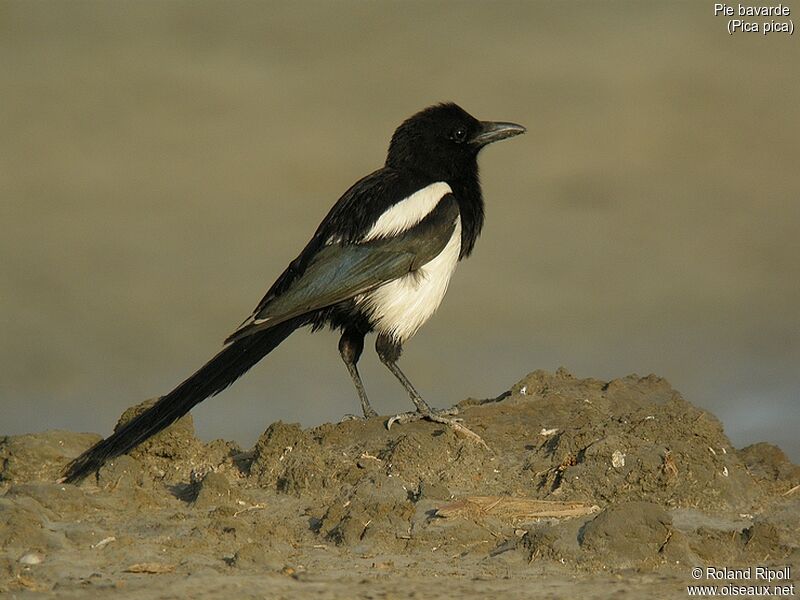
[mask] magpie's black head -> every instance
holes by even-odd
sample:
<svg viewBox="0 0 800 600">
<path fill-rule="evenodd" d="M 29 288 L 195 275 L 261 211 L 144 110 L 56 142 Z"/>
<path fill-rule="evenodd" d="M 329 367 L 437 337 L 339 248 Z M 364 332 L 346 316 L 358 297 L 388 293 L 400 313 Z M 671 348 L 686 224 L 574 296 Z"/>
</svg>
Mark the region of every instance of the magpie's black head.
<svg viewBox="0 0 800 600">
<path fill-rule="evenodd" d="M 408 169 L 423 173 L 433 178 L 448 181 L 476 172 L 476 157 L 481 148 L 492 142 L 525 133 L 525 127 L 512 123 L 479 121 L 454 103 L 444 103 L 427 108 L 406 120 L 394 133 L 389 148 L 386 165 L 393 168 Z"/>
</svg>

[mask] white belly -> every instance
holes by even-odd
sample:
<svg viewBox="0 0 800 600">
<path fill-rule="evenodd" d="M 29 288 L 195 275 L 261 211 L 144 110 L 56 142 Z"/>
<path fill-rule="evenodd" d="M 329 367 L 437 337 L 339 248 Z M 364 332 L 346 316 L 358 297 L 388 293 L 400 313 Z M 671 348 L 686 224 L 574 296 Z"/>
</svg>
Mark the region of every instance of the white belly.
<svg viewBox="0 0 800 600">
<path fill-rule="evenodd" d="M 401 343 L 414 335 L 417 331 L 435 312 L 443 299 L 459 258 L 461 243 L 461 225 L 459 217 L 449 241 L 441 253 L 417 270 L 399 279 L 387 283 L 356 299 L 357 304 L 367 310 L 378 333 L 391 335 L 394 339 Z"/>
</svg>

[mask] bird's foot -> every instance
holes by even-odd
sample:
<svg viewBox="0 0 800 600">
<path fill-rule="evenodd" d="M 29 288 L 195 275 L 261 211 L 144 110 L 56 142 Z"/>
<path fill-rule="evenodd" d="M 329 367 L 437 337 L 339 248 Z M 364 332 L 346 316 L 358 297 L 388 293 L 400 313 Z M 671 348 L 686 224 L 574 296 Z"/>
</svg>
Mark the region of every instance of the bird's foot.
<svg viewBox="0 0 800 600">
<path fill-rule="evenodd" d="M 458 414 L 459 410 L 456 406 L 448 409 L 430 409 L 430 412 L 410 411 L 411 412 L 400 413 L 389 418 L 386 424 L 387 429 L 390 429 L 395 423 L 404 424 L 420 420 L 426 419 L 437 422 L 443 422 L 438 420 L 439 418 L 444 419 Z M 450 419 L 448 421 L 453 421 L 457 422 L 462 419 Z"/>
<path fill-rule="evenodd" d="M 365 411 L 363 416 L 359 416 L 354 414 L 346 414 L 341 418 L 340 422 L 355 420 L 364 421 L 369 419 L 375 417 L 379 416 L 375 410 L 370 408 L 369 410 Z"/>
<path fill-rule="evenodd" d="M 488 450 L 490 449 L 483 439 L 477 434 L 462 424 L 463 419 L 457 418 L 451 418 L 460 412 L 456 406 L 449 409 L 431 409 L 425 412 L 415 411 L 398 414 L 388 419 L 386 426 L 389 430 L 395 423 L 404 424 L 420 420 L 427 420 L 449 426 L 457 433 L 479 444 Z"/>
</svg>

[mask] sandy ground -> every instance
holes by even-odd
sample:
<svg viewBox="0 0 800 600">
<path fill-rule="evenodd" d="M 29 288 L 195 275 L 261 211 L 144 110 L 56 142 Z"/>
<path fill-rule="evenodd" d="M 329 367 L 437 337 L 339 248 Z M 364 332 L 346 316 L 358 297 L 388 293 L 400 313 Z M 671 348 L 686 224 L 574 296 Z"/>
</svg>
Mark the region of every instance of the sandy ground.
<svg viewBox="0 0 800 600">
<path fill-rule="evenodd" d="M 264 598 L 305 597 L 328 598 L 469 597 L 602 598 L 624 592 L 630 597 L 685 597 L 692 566 L 797 568 L 800 521 L 800 470 L 776 447 L 765 443 L 734 449 L 714 416 L 691 405 L 662 378 L 633 376 L 609 381 L 579 379 L 563 370 L 533 372 L 494 399 L 467 399 L 458 405 L 465 425 L 485 439 L 488 449 L 438 424 L 419 422 L 385 429 L 385 418 L 348 421 L 305 429 L 296 424 L 272 423 L 251 449 L 218 439 L 206 445 L 197 439 L 188 416 L 78 487 L 56 483 L 60 468 L 99 437 L 94 434 L 53 431 L 0 438 L 0 593 L 9 597 Z"/>
</svg>

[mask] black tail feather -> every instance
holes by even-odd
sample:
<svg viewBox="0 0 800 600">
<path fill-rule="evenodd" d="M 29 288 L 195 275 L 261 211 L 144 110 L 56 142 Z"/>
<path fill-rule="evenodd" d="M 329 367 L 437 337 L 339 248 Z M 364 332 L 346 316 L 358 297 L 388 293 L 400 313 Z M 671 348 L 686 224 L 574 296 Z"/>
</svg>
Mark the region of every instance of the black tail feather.
<svg viewBox="0 0 800 600">
<path fill-rule="evenodd" d="M 62 481 L 69 483 L 79 482 L 91 473 L 97 471 L 107 460 L 128 452 L 147 439 L 161 431 L 187 413 L 197 404 L 209 397 L 217 394 L 226 388 L 286 339 L 292 332 L 303 324 L 300 319 L 295 319 L 235 341 L 225 348 L 196 372 L 168 394 L 162 397 L 151 407 L 122 426 L 106 439 L 100 441 L 67 465 L 64 470 Z"/>
</svg>

